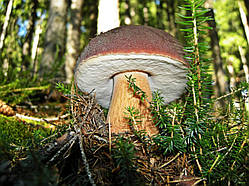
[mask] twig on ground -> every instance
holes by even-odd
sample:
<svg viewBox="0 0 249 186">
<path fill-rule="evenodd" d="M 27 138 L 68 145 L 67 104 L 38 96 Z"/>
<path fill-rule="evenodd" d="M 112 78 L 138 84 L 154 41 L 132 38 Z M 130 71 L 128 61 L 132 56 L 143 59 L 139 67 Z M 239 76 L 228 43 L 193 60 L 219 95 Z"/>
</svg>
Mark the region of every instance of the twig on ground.
<svg viewBox="0 0 249 186">
<path fill-rule="evenodd" d="M 48 118 L 39 118 L 28 116 L 27 116 L 20 114 L 19 115 L 18 113 L 14 116 L 21 119 L 25 119 L 39 122 L 46 122 L 48 123 L 52 121 L 57 121 L 65 118 L 69 116 L 70 114 L 68 113 L 58 117 Z"/>
</svg>

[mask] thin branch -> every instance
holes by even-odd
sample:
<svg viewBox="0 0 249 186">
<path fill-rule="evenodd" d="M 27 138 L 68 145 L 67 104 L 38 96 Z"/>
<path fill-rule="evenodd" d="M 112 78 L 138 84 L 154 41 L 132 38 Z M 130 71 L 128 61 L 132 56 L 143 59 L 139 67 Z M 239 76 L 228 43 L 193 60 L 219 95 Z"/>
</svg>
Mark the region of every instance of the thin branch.
<svg viewBox="0 0 249 186">
<path fill-rule="evenodd" d="M 67 142 L 63 147 L 58 150 L 58 151 L 49 161 L 50 164 L 55 161 L 55 159 L 59 157 L 62 153 L 68 146 L 72 146 L 73 143 L 74 145 L 76 138 L 77 140 L 77 138 L 76 134 L 72 139 Z"/>
<path fill-rule="evenodd" d="M 177 155 L 175 156 L 169 161 L 159 167 L 159 169 L 160 169 L 168 165 L 180 156 L 181 153 L 177 153 Z"/>
<path fill-rule="evenodd" d="M 220 97 L 215 99 L 214 101 L 216 102 L 229 96 L 233 95 L 238 92 L 246 88 L 244 87 L 242 87 L 229 93 Z"/>
<path fill-rule="evenodd" d="M 24 119 L 40 122 L 46 122 L 57 121 L 61 119 L 67 118 L 70 114 L 68 114 L 68 113 L 62 116 L 50 118 L 39 118 L 27 116 L 20 114 L 19 115 L 18 113 L 14 116 L 22 119 Z"/>
<path fill-rule="evenodd" d="M 42 90 L 47 89 L 51 86 L 49 85 L 45 85 L 47 86 L 33 87 L 23 88 L 13 89 L 9 89 L 5 91 L 0 90 L 2 91 L 0 92 L 18 92 L 27 91 L 31 91 Z M 8 88 L 8 85 L 3 85 L 5 86 L 1 86 L 0 89 Z"/>
<path fill-rule="evenodd" d="M 92 185 L 93 186 L 95 186 L 96 185 L 92 177 L 92 176 L 88 162 L 84 151 L 83 145 L 83 141 L 81 131 L 81 129 L 79 134 L 78 132 L 79 144 L 82 157 L 82 159 L 85 165 L 85 169 L 87 173 L 88 177 L 89 180 Z"/>
</svg>

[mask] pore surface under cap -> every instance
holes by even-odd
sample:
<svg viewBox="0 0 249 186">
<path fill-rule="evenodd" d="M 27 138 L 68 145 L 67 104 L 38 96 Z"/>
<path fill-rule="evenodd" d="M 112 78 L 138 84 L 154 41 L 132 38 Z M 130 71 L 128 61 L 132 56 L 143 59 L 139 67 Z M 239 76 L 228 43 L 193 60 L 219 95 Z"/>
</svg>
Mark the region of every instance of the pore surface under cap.
<svg viewBox="0 0 249 186">
<path fill-rule="evenodd" d="M 107 55 L 102 55 L 94 56 L 86 60 L 81 61 L 75 70 L 75 82 L 82 91 L 91 92 L 94 88 L 96 92 L 96 97 L 99 103 L 104 107 L 108 108 L 110 103 L 113 87 L 113 78 L 116 74 L 129 71 L 139 71 L 147 73 L 149 81 L 152 91 L 159 90 L 167 103 L 172 101 L 180 97 L 184 90 L 187 81 L 186 76 L 186 67 L 181 62 L 168 57 L 159 55 L 143 54 L 111 54 Z"/>
</svg>

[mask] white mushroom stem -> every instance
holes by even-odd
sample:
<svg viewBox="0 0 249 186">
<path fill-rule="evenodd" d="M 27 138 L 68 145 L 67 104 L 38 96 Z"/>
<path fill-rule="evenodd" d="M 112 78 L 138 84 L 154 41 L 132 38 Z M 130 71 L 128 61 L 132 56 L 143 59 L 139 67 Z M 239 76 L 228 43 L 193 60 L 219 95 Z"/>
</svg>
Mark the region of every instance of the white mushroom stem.
<svg viewBox="0 0 249 186">
<path fill-rule="evenodd" d="M 108 116 L 108 121 L 111 125 L 111 133 L 118 133 L 123 132 L 130 131 L 130 126 L 129 128 L 128 120 L 124 118 L 130 115 L 123 114 L 129 112 L 125 109 L 129 106 L 139 110 L 141 118 L 141 122 L 133 122 L 135 130 L 145 130 L 148 135 L 158 134 L 158 130 L 153 123 L 151 119 L 151 114 L 149 110 L 149 105 L 148 101 L 151 101 L 152 97 L 152 92 L 151 94 L 150 86 L 148 80 L 148 74 L 141 72 L 133 71 L 135 72 L 128 72 L 117 74 L 114 78 L 114 87 L 110 106 Z M 129 84 L 125 76 L 130 76 L 131 74 L 133 78 L 137 78 L 135 84 L 139 87 L 145 92 L 147 96 L 147 100 L 141 101 L 140 96 L 138 95 L 133 95 L 133 89 L 129 88 Z"/>
</svg>

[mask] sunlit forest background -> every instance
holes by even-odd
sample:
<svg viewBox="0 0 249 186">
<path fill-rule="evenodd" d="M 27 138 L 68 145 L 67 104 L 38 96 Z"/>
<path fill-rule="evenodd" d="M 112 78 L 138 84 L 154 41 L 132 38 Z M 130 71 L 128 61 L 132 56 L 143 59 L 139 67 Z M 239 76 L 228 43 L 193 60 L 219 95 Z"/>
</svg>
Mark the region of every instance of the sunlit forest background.
<svg viewBox="0 0 249 186">
<path fill-rule="evenodd" d="M 179 179 L 187 178 L 200 184 L 245 185 L 249 184 L 249 131 L 248 127 L 249 107 L 248 96 L 249 66 L 249 0 L 116 0 L 110 1 L 104 0 L 0 0 L 0 185 L 114 185 L 118 182 L 122 185 L 168 185 L 180 183 Z M 178 122 L 180 128 L 168 131 L 162 126 L 163 133 L 152 144 L 156 142 L 160 159 L 150 155 L 149 159 L 142 169 L 134 151 L 133 142 L 122 138 L 115 139 L 112 155 L 108 150 L 109 145 L 96 145 L 96 141 L 91 141 L 91 135 L 83 137 L 85 154 L 81 147 L 73 147 L 75 138 L 71 136 L 70 141 L 57 146 L 51 153 L 43 149 L 53 148 L 45 145 L 57 143 L 61 136 L 69 135 L 78 121 L 72 113 L 72 94 L 74 67 L 80 54 L 91 39 L 101 33 L 116 27 L 126 25 L 147 25 L 166 31 L 176 38 L 186 47 L 190 45 L 183 21 L 184 17 L 191 19 L 192 12 L 188 9 L 193 5 L 197 7 L 198 3 L 206 11 L 202 19 L 209 17 L 200 24 L 205 24 L 205 33 L 200 32 L 197 39 L 206 45 L 206 50 L 202 55 L 206 62 L 203 73 L 209 74 L 207 78 L 211 86 L 212 94 L 207 96 L 210 102 L 202 102 L 197 107 L 189 98 L 192 93 L 186 93 L 186 97 L 169 105 L 163 105 L 164 110 L 162 116 L 166 111 L 173 114 L 164 115 L 168 123 Z M 188 120 L 199 109 L 199 118 Z M 201 125 L 191 128 L 191 121 Z M 156 160 L 155 167 L 152 172 L 151 163 Z M 207 103 L 209 107 L 208 114 L 204 113 Z M 108 170 L 100 166 L 103 160 Z M 193 129 L 193 136 L 187 131 Z M 205 82 L 205 74 L 200 82 Z M 103 113 L 107 113 L 107 108 L 103 108 Z M 182 139 L 187 145 L 181 145 Z M 194 107 L 190 109 L 185 103 Z M 57 160 L 60 155 L 63 160 Z M 171 138 L 166 139 L 167 133 Z M 158 161 L 163 158 L 165 162 Z M 172 142 L 172 146 L 166 145 Z"/>
</svg>

